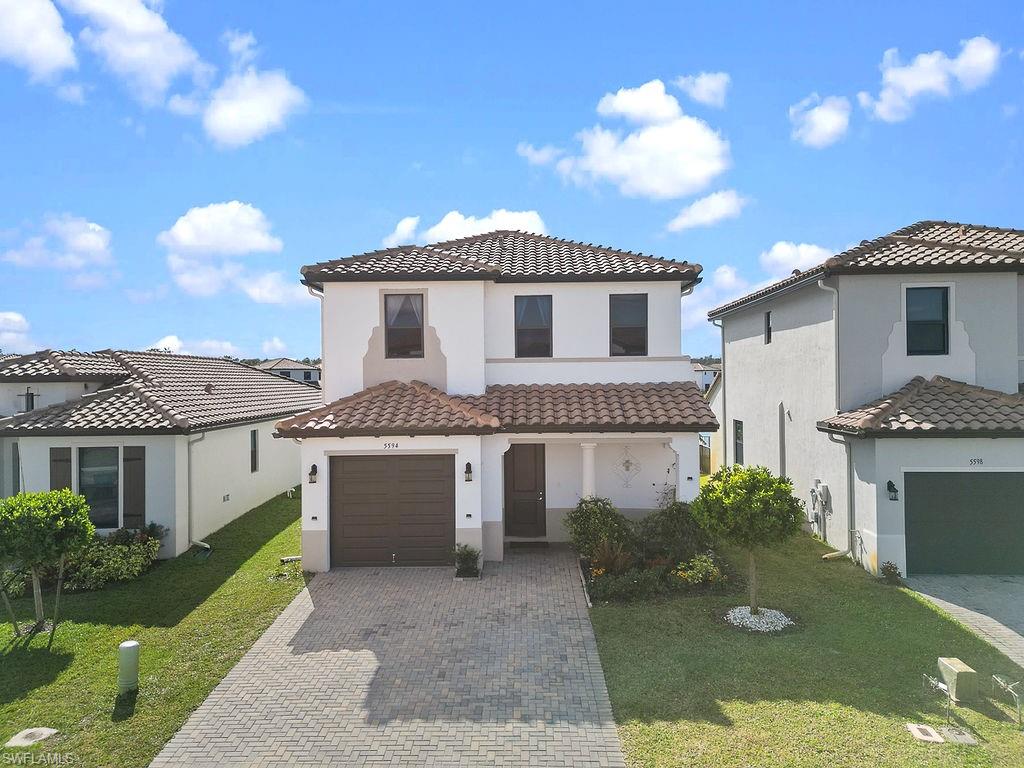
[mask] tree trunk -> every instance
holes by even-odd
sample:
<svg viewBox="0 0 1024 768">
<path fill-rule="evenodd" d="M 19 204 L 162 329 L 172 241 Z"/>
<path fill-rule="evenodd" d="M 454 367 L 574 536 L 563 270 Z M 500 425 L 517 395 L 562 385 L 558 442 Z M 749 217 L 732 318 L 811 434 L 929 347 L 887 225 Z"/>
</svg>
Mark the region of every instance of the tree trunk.
<svg viewBox="0 0 1024 768">
<path fill-rule="evenodd" d="M 15 637 L 20 637 L 20 632 L 14 612 L 10 602 L 6 583 L 4 583 L 3 577 L 0 577 L 0 595 L 2 598 L 9 616 Z"/>
<path fill-rule="evenodd" d="M 45 614 L 42 596 L 42 590 L 39 569 L 36 565 L 31 568 L 31 573 L 34 601 L 35 615 L 37 626 L 41 626 L 45 620 Z"/>
<path fill-rule="evenodd" d="M 749 561 L 749 575 L 750 597 L 750 612 L 753 616 L 759 614 L 759 608 L 757 600 L 757 579 L 756 560 L 753 550 L 748 551 Z"/>
<path fill-rule="evenodd" d="M 59 612 L 62 587 L 64 579 L 66 559 L 66 555 L 62 555 L 59 564 L 59 568 L 56 589 L 55 604 L 51 630 L 48 646 L 52 644 L 57 624 L 59 620 Z"/>
</svg>

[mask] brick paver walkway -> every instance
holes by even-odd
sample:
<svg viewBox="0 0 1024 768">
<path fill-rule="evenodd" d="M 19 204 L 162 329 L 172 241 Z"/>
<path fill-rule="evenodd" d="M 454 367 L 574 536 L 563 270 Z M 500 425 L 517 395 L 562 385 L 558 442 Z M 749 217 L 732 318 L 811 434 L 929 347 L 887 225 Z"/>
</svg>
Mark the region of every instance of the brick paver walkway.
<svg viewBox="0 0 1024 768">
<path fill-rule="evenodd" d="M 488 563 L 480 582 L 454 582 L 450 568 L 341 569 L 317 576 L 224 679 L 152 763 L 153 767 L 209 765 L 270 766 L 623 766 L 623 762 L 593 634 L 573 558 L 567 551 L 513 551 L 502 564 Z"/>
<path fill-rule="evenodd" d="M 1024 576 L 993 576 L 952 575 L 948 576 L 915 576 L 908 579 L 908 585 L 970 628 L 1005 654 L 1018 665 L 1024 667 Z"/>
</svg>

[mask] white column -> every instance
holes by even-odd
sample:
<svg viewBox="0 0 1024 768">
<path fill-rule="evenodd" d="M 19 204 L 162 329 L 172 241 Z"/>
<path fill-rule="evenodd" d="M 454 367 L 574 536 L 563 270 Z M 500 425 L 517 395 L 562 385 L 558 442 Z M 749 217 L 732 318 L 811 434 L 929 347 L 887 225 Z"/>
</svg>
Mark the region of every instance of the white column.
<svg viewBox="0 0 1024 768">
<path fill-rule="evenodd" d="M 581 497 L 585 498 L 596 495 L 595 451 L 596 447 L 596 443 L 581 443 L 582 470 Z"/>
</svg>

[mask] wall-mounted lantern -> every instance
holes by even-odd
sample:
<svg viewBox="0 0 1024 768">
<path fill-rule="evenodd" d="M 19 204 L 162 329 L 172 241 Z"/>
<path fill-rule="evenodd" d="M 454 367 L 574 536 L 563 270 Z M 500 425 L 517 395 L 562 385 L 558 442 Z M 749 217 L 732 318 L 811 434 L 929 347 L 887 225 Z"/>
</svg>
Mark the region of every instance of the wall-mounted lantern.
<svg viewBox="0 0 1024 768">
<path fill-rule="evenodd" d="M 465 468 L 465 472 L 464 476 L 466 482 L 472 482 L 472 467 L 471 462 L 466 462 Z"/>
<path fill-rule="evenodd" d="M 308 477 L 308 482 L 311 484 L 316 484 L 317 480 L 318 469 L 316 464 L 312 464 L 310 469 Z"/>
<path fill-rule="evenodd" d="M 889 500 L 894 501 L 898 501 L 899 498 L 898 493 L 898 489 L 892 480 L 887 482 L 887 488 L 888 496 Z"/>
</svg>

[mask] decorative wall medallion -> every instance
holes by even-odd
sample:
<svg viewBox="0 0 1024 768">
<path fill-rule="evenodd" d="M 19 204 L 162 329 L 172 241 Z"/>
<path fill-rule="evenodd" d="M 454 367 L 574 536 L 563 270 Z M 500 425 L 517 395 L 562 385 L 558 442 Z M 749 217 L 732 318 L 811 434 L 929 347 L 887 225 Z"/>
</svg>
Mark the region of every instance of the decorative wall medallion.
<svg viewBox="0 0 1024 768">
<path fill-rule="evenodd" d="M 640 473 L 642 468 L 640 463 L 631 453 L 628 445 L 623 447 L 622 452 L 614 467 L 616 474 L 622 482 L 623 487 L 631 487 L 631 483 Z"/>
</svg>

